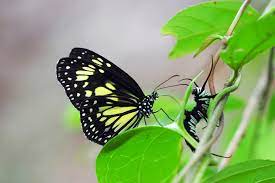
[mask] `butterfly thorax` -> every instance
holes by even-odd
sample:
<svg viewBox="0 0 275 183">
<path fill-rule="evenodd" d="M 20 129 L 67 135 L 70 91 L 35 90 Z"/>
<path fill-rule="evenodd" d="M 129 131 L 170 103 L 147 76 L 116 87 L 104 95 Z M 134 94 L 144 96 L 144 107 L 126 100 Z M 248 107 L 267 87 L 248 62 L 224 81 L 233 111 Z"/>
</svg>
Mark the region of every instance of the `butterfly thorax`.
<svg viewBox="0 0 275 183">
<path fill-rule="evenodd" d="M 140 113 L 145 116 L 148 117 L 149 117 L 152 112 L 154 111 L 152 110 L 154 102 L 158 97 L 157 91 L 156 93 L 155 91 L 150 95 L 145 96 L 143 100 L 138 103 L 138 108 Z"/>
</svg>

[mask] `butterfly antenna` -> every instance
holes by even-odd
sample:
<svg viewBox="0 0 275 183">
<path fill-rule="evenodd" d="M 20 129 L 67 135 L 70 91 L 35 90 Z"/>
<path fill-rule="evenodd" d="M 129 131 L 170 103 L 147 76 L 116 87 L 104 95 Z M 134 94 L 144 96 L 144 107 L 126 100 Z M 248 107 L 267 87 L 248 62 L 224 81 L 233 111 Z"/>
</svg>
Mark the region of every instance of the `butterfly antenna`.
<svg viewBox="0 0 275 183">
<path fill-rule="evenodd" d="M 202 91 L 204 91 L 205 87 L 207 82 L 210 77 L 211 73 L 213 69 L 213 57 L 212 55 L 211 64 L 211 68 L 206 80 L 205 81 L 202 87 Z"/>
<path fill-rule="evenodd" d="M 154 91 L 157 91 L 159 89 L 157 88 L 164 84 L 170 80 L 175 77 L 178 77 L 180 75 L 173 75 L 167 79 L 155 87 Z"/>
<path fill-rule="evenodd" d="M 211 155 L 222 158 L 231 158 L 232 156 L 233 155 L 228 156 L 224 156 L 213 153 L 210 153 Z"/>
<path fill-rule="evenodd" d="M 180 82 L 185 80 L 192 81 L 192 79 L 190 78 L 185 78 L 178 81 Z M 199 87 L 197 83 L 195 81 L 194 83 L 196 87 Z"/>
<path fill-rule="evenodd" d="M 179 84 L 175 85 L 172 85 L 159 88 L 156 90 L 153 91 L 158 91 L 159 90 L 173 87 L 180 86 L 188 86 L 188 84 Z"/>
</svg>

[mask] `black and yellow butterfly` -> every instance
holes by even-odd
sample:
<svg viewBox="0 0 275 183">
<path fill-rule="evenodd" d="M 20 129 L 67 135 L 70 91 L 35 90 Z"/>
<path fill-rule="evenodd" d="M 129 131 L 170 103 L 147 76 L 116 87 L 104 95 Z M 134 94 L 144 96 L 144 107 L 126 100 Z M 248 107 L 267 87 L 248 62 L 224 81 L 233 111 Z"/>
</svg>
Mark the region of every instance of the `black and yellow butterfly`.
<svg viewBox="0 0 275 183">
<path fill-rule="evenodd" d="M 118 67 L 103 57 L 87 49 L 81 48 L 73 48 L 68 58 L 67 57 L 60 59 L 57 65 L 57 78 L 64 88 L 68 97 L 74 106 L 80 111 L 82 127 L 83 131 L 88 139 L 102 145 L 106 143 L 110 139 L 119 133 L 128 129 L 136 127 L 140 122 L 142 118 L 149 117 L 153 112 L 152 108 L 155 100 L 158 98 L 157 89 L 162 83 L 149 95 L 145 96 L 145 95 L 137 83 L 126 73 Z"/>
</svg>

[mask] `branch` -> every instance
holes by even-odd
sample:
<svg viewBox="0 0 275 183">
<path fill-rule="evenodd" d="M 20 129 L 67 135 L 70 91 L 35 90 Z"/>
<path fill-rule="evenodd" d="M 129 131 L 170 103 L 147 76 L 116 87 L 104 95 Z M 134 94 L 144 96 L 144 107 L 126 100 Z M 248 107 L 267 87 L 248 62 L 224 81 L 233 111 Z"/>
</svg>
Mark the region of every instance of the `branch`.
<svg viewBox="0 0 275 183">
<path fill-rule="evenodd" d="M 266 105 L 267 101 L 267 97 L 270 90 L 273 79 L 273 60 L 274 48 L 271 49 L 267 71 L 265 68 L 260 78 L 257 83 L 257 84 L 250 97 L 247 106 L 244 111 L 240 124 L 230 144 L 227 149 L 225 154 L 230 154 L 232 155 L 236 150 L 245 133 L 249 123 L 252 120 L 250 120 L 254 113 L 254 111 L 260 103 L 261 105 L 262 106 L 258 108 L 258 114 L 262 111 L 263 111 Z M 223 159 L 220 164 L 218 169 L 220 170 L 224 168 L 229 162 L 232 158 L 226 158 L 228 159 Z"/>
</svg>

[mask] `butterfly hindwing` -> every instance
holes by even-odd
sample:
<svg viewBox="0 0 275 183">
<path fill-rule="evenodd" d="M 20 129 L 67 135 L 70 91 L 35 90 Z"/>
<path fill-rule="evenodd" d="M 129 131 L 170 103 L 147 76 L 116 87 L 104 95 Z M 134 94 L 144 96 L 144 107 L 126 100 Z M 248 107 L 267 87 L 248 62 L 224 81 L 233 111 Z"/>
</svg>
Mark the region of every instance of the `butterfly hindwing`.
<svg viewBox="0 0 275 183">
<path fill-rule="evenodd" d="M 101 97 L 93 97 L 85 100 L 81 105 L 81 118 L 82 128 L 84 133 L 88 139 L 102 145 L 106 143 L 110 139 L 115 136 L 122 131 L 137 126 L 142 117 L 138 112 L 137 106 L 129 100 L 123 98 L 115 97 L 105 97 L 99 96 Z"/>
</svg>

